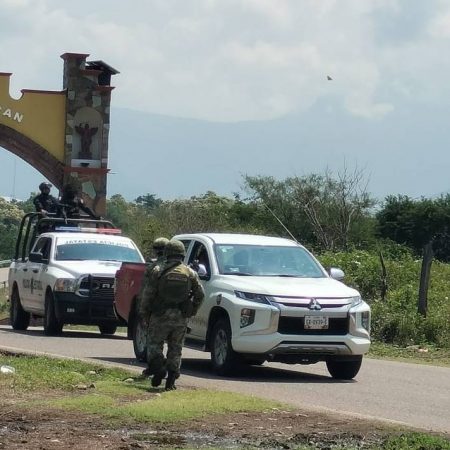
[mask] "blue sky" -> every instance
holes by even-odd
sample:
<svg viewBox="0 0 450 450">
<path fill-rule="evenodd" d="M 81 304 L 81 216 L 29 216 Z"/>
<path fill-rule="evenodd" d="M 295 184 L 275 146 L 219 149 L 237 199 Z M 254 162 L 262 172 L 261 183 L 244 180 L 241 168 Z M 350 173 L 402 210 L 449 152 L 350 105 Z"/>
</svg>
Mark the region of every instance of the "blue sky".
<svg viewBox="0 0 450 450">
<path fill-rule="evenodd" d="M 450 2 L 443 0 L 185 0 L 84 1 L 34 0 L 2 0 L 0 7 L 2 54 L 0 71 L 13 72 L 11 95 L 17 98 L 22 88 L 59 90 L 62 86 L 62 61 L 58 55 L 68 51 L 92 54 L 90 59 L 101 59 L 121 71 L 112 81 L 116 87 L 112 99 L 111 168 L 119 174 L 109 182 L 109 194 L 122 190 L 129 199 L 145 192 L 155 192 L 163 197 L 186 196 L 209 189 L 224 193 L 238 190 L 241 173 L 272 174 L 278 177 L 340 169 L 344 164 L 364 167 L 369 178 L 369 189 L 381 197 L 389 193 L 432 196 L 448 191 L 447 170 L 450 164 L 447 127 L 450 95 Z M 4 150 L 0 155 L 0 193 L 25 197 L 42 177 Z M 178 164 L 179 174 L 168 184 L 159 172 L 153 179 L 140 173 L 147 164 L 151 173 L 152 161 L 164 162 L 164 157 L 183 150 L 193 167 L 206 166 L 194 183 L 186 178 L 185 163 Z M 125 170 L 119 154 L 128 143 L 123 138 L 132 127 L 132 140 L 138 161 L 136 172 Z M 157 143 L 138 122 L 143 121 L 171 128 Z M 197 132 L 183 140 L 182 136 L 193 122 Z"/>
</svg>

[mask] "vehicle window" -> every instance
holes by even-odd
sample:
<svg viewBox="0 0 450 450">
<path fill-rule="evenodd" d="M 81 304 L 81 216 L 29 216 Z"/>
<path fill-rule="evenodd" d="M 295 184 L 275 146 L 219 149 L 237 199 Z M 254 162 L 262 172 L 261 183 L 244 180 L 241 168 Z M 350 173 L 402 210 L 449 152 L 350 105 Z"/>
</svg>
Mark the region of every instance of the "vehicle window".
<svg viewBox="0 0 450 450">
<path fill-rule="evenodd" d="M 238 245 L 215 245 L 215 251 L 220 274 L 229 275 L 275 276 L 311 278 L 317 278 L 326 277 L 320 266 L 310 255 L 307 251 L 300 247 L 276 246 Z"/>
<path fill-rule="evenodd" d="M 86 240 L 82 241 L 72 240 L 74 241 L 66 240 L 60 242 L 58 238 L 55 259 L 58 260 L 90 260 L 111 261 L 134 262 L 143 262 L 137 250 L 131 244 L 127 246 L 127 243 L 101 242 L 93 240 Z"/>
<path fill-rule="evenodd" d="M 50 253 L 51 243 L 51 239 L 49 238 L 40 238 L 35 244 L 32 250 L 33 252 L 42 254 L 44 259 L 49 259 Z"/>
<path fill-rule="evenodd" d="M 191 242 L 193 241 L 189 239 L 188 240 L 184 239 L 179 240 L 182 242 L 185 248 L 186 254 L 188 250 Z"/>
<path fill-rule="evenodd" d="M 211 274 L 210 261 L 206 246 L 203 243 L 196 241 L 189 257 L 188 264 L 194 266 L 197 264 L 203 264 L 205 267 L 208 274 Z"/>
</svg>

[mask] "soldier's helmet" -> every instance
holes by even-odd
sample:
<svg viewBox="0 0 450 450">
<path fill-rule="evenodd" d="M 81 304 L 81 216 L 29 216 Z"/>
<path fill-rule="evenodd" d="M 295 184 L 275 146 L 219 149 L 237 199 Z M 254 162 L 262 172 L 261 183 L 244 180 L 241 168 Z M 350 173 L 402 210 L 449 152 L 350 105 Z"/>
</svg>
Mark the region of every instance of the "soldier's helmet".
<svg viewBox="0 0 450 450">
<path fill-rule="evenodd" d="M 186 253 L 184 245 L 181 241 L 175 239 L 171 239 L 167 244 L 165 248 L 165 253 L 166 257 L 176 256 L 184 258 L 184 257 Z"/>
<path fill-rule="evenodd" d="M 169 241 L 169 239 L 162 237 L 158 238 L 157 238 L 153 241 L 152 248 L 156 251 L 163 251 Z"/>
<path fill-rule="evenodd" d="M 50 190 L 52 186 L 50 183 L 46 182 L 43 182 L 39 184 L 39 189 L 42 193 L 43 192 L 45 188 L 46 189 Z"/>
</svg>

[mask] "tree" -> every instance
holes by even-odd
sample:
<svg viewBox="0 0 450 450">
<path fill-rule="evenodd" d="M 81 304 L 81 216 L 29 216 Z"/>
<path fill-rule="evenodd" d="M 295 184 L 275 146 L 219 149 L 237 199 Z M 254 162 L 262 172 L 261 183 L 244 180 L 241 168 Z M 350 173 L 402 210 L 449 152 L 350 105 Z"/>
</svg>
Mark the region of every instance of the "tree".
<svg viewBox="0 0 450 450">
<path fill-rule="evenodd" d="M 14 248 L 20 222 L 25 212 L 19 208 L 16 204 L 7 201 L 0 197 L 0 259 L 6 259 L 11 258 L 14 252 Z"/>
<path fill-rule="evenodd" d="M 368 239 L 371 230 L 370 223 L 371 219 L 370 210 L 376 204 L 367 192 L 363 172 L 355 169 L 352 173 L 345 169 L 334 177 L 330 171 L 326 171 L 323 175 L 316 174 L 300 177 L 289 177 L 282 181 L 278 181 L 271 177 L 245 177 L 246 188 L 278 217 L 283 224 L 302 242 L 314 245 L 324 250 L 346 249 L 364 239 Z"/>
</svg>

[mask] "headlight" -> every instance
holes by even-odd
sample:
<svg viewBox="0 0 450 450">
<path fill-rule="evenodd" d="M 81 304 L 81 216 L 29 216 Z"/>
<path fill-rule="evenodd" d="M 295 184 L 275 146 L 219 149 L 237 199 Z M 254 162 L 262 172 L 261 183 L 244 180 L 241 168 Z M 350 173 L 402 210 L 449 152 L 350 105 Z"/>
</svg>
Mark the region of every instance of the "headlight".
<svg viewBox="0 0 450 450">
<path fill-rule="evenodd" d="M 76 290 L 77 284 L 77 280 L 74 279 L 60 278 L 56 280 L 54 290 L 60 292 L 75 292 Z"/>
<path fill-rule="evenodd" d="M 361 314 L 361 323 L 363 328 L 370 334 L 370 311 L 366 311 L 362 313 Z"/>
<path fill-rule="evenodd" d="M 243 328 L 248 326 L 254 323 L 255 317 L 255 309 L 243 308 L 241 311 L 240 324 L 240 328 Z"/>
<path fill-rule="evenodd" d="M 246 292 L 239 291 L 235 291 L 235 294 L 238 298 L 249 301 L 262 304 L 271 305 L 272 303 L 272 297 L 261 294 L 250 293 Z"/>
<path fill-rule="evenodd" d="M 362 299 L 361 296 L 356 296 L 351 298 L 352 301 L 351 306 L 352 308 L 357 306 L 362 303 Z"/>
</svg>

